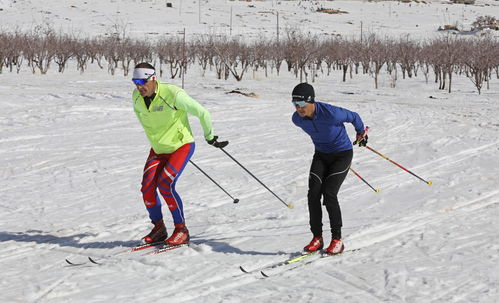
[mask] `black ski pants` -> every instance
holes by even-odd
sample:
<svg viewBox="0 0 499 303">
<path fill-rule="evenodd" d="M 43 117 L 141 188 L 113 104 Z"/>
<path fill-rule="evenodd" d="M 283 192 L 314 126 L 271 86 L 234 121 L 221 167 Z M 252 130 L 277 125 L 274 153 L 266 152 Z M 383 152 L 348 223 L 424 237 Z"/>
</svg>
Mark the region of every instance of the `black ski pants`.
<svg viewBox="0 0 499 303">
<path fill-rule="evenodd" d="M 322 236 L 322 210 L 321 199 L 323 196 L 323 202 L 329 215 L 331 231 L 333 239 L 341 239 L 342 216 L 337 196 L 339 190 L 349 170 L 353 155 L 353 149 L 342 151 L 342 152 L 327 154 L 316 151 L 314 155 L 310 170 L 309 181 L 308 202 L 310 221 L 310 227 L 313 234 L 316 237 Z"/>
</svg>

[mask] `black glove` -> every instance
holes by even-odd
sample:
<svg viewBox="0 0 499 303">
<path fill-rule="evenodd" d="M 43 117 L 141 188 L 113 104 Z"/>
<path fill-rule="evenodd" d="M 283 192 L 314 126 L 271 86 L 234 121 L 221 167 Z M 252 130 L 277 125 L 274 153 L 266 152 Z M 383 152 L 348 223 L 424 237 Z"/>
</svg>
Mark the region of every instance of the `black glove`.
<svg viewBox="0 0 499 303">
<path fill-rule="evenodd" d="M 226 147 L 229 143 L 228 141 L 224 141 L 220 142 L 217 141 L 218 137 L 219 136 L 214 136 L 212 140 L 207 140 L 207 143 L 211 145 L 212 145 L 217 148 L 221 148 Z"/>
<path fill-rule="evenodd" d="M 367 145 L 368 140 L 368 136 L 366 131 L 361 132 L 363 133 L 357 133 L 356 139 L 354 143 L 354 145 L 357 144 L 360 146 L 358 147 L 363 147 Z"/>
</svg>

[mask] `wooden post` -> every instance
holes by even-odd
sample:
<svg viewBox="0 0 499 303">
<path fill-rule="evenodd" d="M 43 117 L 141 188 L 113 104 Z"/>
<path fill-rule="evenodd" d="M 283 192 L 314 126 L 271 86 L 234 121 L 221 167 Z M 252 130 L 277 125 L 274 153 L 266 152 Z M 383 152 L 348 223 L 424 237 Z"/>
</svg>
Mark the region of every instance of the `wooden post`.
<svg viewBox="0 0 499 303">
<path fill-rule="evenodd" d="M 232 34 L 232 18 L 233 10 L 231 5 L 230 14 L 230 37 Z"/>
<path fill-rule="evenodd" d="M 186 31 L 184 27 L 183 32 L 183 44 L 182 51 L 183 55 L 182 64 L 182 89 L 184 89 L 184 82 L 186 67 L 186 53 L 185 55 L 186 49 Z"/>
</svg>

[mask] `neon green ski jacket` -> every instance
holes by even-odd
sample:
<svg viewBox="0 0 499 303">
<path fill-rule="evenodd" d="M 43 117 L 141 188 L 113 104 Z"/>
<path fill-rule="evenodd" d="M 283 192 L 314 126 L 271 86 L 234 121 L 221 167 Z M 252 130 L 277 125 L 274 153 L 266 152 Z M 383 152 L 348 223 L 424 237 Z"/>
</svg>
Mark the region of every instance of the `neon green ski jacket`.
<svg viewBox="0 0 499 303">
<path fill-rule="evenodd" d="M 134 89 L 132 97 L 134 105 L 134 110 L 137 117 L 144 129 L 148 139 L 155 153 L 160 154 L 167 154 L 172 153 L 182 146 L 188 143 L 194 142 L 191 128 L 188 120 L 187 113 L 191 114 L 199 118 L 204 132 L 204 136 L 206 140 L 212 140 L 214 136 L 210 113 L 195 100 L 188 95 L 184 90 L 179 87 L 172 84 L 156 81 L 157 84 L 154 98 L 148 108 L 138 90 Z"/>
</svg>

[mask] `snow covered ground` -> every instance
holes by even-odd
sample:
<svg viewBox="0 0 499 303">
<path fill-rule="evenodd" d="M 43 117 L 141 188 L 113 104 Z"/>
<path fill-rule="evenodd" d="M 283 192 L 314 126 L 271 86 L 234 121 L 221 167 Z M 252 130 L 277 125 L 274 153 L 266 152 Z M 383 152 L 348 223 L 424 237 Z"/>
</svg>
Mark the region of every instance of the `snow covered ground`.
<svg viewBox="0 0 499 303">
<path fill-rule="evenodd" d="M 0 19 L 2 28 L 11 28 L 30 29 L 38 25 L 49 24 L 58 31 L 73 33 L 81 37 L 107 33 L 118 27 L 127 29 L 130 35 L 139 38 L 156 38 L 161 35 L 175 35 L 185 28 L 188 34 L 210 33 L 239 35 L 243 37 L 276 36 L 278 20 L 281 38 L 289 28 L 325 35 L 360 36 L 360 32 L 373 32 L 382 36 L 389 35 L 397 38 L 408 34 L 414 38 L 423 39 L 434 36 L 438 27 L 446 25 L 456 25 L 460 28 L 468 29 L 478 16 L 489 15 L 498 17 L 498 3 L 494 0 L 477 0 L 475 5 L 451 5 L 447 0 L 430 0 L 407 3 L 388 1 L 372 2 L 363 0 L 343 1 L 289 1 L 279 0 L 256 1 L 204 0 L 200 2 L 193 0 L 75 0 L 71 1 L 51 0 L 0 0 Z M 317 8 L 338 9 L 348 13 L 333 15 L 314 12 Z M 167 2 L 172 4 L 172 8 L 166 8 Z"/>
<path fill-rule="evenodd" d="M 294 210 L 285 207 L 222 152 L 204 143 L 198 120 L 190 119 L 198 142 L 193 160 L 241 202 L 236 204 L 192 166 L 188 165 L 176 188 L 183 198 L 193 246 L 157 256 L 121 253 L 151 229 L 139 192 L 143 166 L 149 146 L 132 110 L 130 95 L 133 85 L 127 77 L 112 76 L 94 66 L 80 76 L 73 64 L 63 75 L 57 74 L 54 68 L 45 76 L 28 72 L 0 74 L 0 179 L 0 302 L 249 302 L 498 302 L 499 296 L 499 85 L 495 78 L 480 96 L 467 77 L 453 77 L 453 94 L 438 90 L 435 83 L 426 84 L 423 77 L 397 81 L 397 88 L 390 88 L 389 78 L 382 78 L 377 91 L 370 76 L 356 75 L 343 84 L 340 73 L 318 78 L 315 83 L 317 99 L 357 111 L 371 128 L 369 145 L 433 183 L 429 186 L 368 150 L 356 147 L 352 167 L 381 192 L 376 194 L 353 174 L 348 175 L 340 192 L 346 248 L 358 250 L 283 272 L 277 271 L 269 278 L 239 272 L 240 264 L 250 269 L 282 260 L 299 251 L 310 239 L 306 201 L 307 177 L 313 149 L 310 139 L 289 120 L 294 110 L 289 101 L 292 88 L 299 82 L 288 73 L 267 78 L 261 74 L 249 75 L 242 82 L 217 80 L 212 73 L 203 78 L 193 69 L 186 80 L 186 90 L 211 111 L 217 135 L 231 142 L 226 149 L 284 200 L 295 205 Z M 161 1 L 72 1 L 0 1 L 1 25 L 26 24 L 41 17 L 40 8 L 72 19 L 76 29 L 88 18 L 81 32 L 95 35 L 98 18 L 89 12 L 86 16 L 73 11 L 86 5 L 110 17 L 118 5 L 121 13 L 133 15 L 138 5 L 164 6 Z M 473 19 L 472 11 L 486 10 L 497 15 L 498 7 L 448 5 L 433 3 L 426 5 L 389 2 L 332 1 L 324 6 L 342 9 L 373 7 L 386 14 L 388 6 L 402 7 L 397 14 L 412 14 L 414 6 L 431 10 L 437 16 L 448 8 Z M 215 9 L 224 10 L 229 4 L 242 9 L 277 6 L 277 1 L 257 2 L 208 1 Z M 183 1 L 183 14 L 190 17 L 185 26 L 200 33 L 206 29 L 198 26 L 196 2 Z M 64 260 L 85 261 L 88 255 L 105 264 L 69 267 Z M 390 22 L 386 32 L 410 32 L 405 23 Z M 147 29 L 143 17 L 129 20 L 138 33 Z M 258 99 L 227 93 L 235 88 L 261 95 Z M 297 2 L 281 1 L 281 12 L 297 10 Z M 377 22 L 376 13 L 348 17 L 365 19 L 366 24 Z M 320 25 L 325 16 L 310 13 L 304 16 Z M 418 33 L 430 30 L 422 17 Z M 245 23 L 249 31 L 260 31 L 254 23 Z M 172 226 L 167 207 L 163 207 L 168 226 Z M 157 20 L 158 31 L 169 23 Z M 337 27 L 349 35 L 342 20 Z M 182 27 L 178 16 L 171 21 Z M 353 126 L 346 126 L 353 139 Z M 493 1 L 476 2 L 493 5 Z"/>
</svg>

